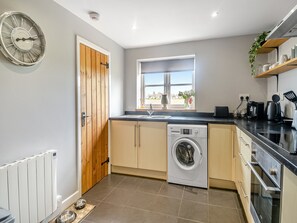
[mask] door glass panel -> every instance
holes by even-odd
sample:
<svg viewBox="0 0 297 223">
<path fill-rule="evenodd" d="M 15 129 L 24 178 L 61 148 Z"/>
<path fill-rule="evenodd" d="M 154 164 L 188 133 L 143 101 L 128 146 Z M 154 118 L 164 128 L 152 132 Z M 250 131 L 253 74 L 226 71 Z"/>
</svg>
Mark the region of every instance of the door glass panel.
<svg viewBox="0 0 297 223">
<path fill-rule="evenodd" d="M 191 144 L 187 142 L 182 142 L 178 144 L 176 148 L 176 156 L 178 161 L 183 165 L 189 167 L 194 165 L 195 164 L 194 155 L 195 150 Z"/>
<path fill-rule="evenodd" d="M 269 223 L 278 222 L 280 210 L 280 192 L 277 191 L 273 192 L 267 192 L 261 185 L 261 184 L 254 174 L 252 172 L 251 177 L 251 202 L 257 214 L 259 219 L 261 219 L 261 222 L 265 223 Z M 266 185 L 270 187 L 276 187 L 259 165 L 253 165 L 258 174 L 259 174 Z"/>
</svg>

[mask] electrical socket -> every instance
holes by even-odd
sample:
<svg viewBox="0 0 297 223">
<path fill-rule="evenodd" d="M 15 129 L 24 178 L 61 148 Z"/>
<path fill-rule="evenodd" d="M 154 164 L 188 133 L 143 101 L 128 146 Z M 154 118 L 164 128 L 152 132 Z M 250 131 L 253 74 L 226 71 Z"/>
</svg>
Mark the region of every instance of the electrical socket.
<svg viewBox="0 0 297 223">
<path fill-rule="evenodd" d="M 246 97 L 249 97 L 250 100 L 250 95 L 248 94 L 239 94 L 239 101 L 241 97 L 245 98 L 242 100 L 246 101 Z"/>
</svg>

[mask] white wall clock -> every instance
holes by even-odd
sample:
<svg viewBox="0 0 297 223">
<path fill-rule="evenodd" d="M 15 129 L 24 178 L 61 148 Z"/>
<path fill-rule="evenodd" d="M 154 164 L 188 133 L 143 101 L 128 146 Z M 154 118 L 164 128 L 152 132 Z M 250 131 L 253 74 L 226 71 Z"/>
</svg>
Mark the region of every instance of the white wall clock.
<svg viewBox="0 0 297 223">
<path fill-rule="evenodd" d="M 30 66 L 34 65 L 38 63 L 44 58 L 45 50 L 46 43 L 44 35 L 42 31 L 38 25 L 28 16 L 23 13 L 19 12 L 14 12 L 12 11 L 3 13 L 0 17 L 0 49 L 3 54 L 7 58 L 15 64 L 25 66 Z"/>
</svg>

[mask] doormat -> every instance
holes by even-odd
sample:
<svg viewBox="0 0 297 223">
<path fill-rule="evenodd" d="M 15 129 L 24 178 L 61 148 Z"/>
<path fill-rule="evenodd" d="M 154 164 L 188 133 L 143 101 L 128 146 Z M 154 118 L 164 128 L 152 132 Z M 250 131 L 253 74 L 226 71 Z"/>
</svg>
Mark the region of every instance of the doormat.
<svg viewBox="0 0 297 223">
<path fill-rule="evenodd" d="M 84 208 L 80 210 L 76 210 L 74 206 L 75 205 L 71 205 L 68 209 L 65 210 L 70 210 L 75 212 L 77 215 L 76 219 L 71 223 L 78 223 L 82 221 L 80 220 L 83 220 L 95 207 L 95 205 L 90 204 L 86 204 L 85 208 Z M 56 219 L 54 219 L 54 220 L 50 222 L 52 223 L 56 223 Z"/>
</svg>

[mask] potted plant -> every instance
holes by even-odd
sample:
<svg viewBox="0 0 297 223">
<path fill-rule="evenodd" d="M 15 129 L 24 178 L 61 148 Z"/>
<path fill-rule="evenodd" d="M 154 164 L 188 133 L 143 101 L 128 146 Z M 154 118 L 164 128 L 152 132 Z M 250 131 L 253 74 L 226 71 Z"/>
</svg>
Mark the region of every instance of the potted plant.
<svg viewBox="0 0 297 223">
<path fill-rule="evenodd" d="M 268 32 L 264 31 L 266 32 L 264 32 L 255 38 L 255 40 L 250 48 L 249 53 L 249 61 L 251 69 L 251 70 L 253 77 L 256 73 L 256 69 L 255 62 L 257 54 L 258 51 L 265 42 L 265 40 L 268 34 Z"/>
<path fill-rule="evenodd" d="M 191 91 L 187 91 L 181 92 L 180 90 L 178 96 L 183 98 L 184 100 L 184 104 L 185 108 L 190 108 L 190 107 L 192 104 L 194 100 L 195 93 L 194 90 L 189 90 Z"/>
</svg>

